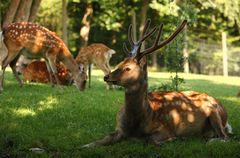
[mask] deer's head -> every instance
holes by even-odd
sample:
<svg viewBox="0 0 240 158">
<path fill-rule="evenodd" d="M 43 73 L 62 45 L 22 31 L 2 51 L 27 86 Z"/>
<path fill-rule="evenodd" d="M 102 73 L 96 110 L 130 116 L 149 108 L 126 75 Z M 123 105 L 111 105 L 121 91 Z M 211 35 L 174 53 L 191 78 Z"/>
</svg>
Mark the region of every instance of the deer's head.
<svg viewBox="0 0 240 158">
<path fill-rule="evenodd" d="M 132 34 L 132 25 L 129 26 L 128 35 L 128 39 L 131 46 L 131 51 L 128 50 L 126 45 L 124 43 L 124 49 L 125 51 L 128 55 L 129 56 L 123 60 L 117 67 L 114 71 L 104 77 L 104 81 L 114 84 L 122 86 L 126 88 L 132 86 L 134 82 L 135 83 L 143 80 L 145 76 L 146 72 L 146 58 L 142 58 L 145 56 L 149 54 L 154 52 L 154 51 L 163 47 L 169 43 L 182 31 L 187 22 L 185 19 L 182 23 L 176 30 L 172 35 L 165 40 L 159 43 L 160 38 L 162 33 L 163 23 L 160 27 L 154 43 L 153 46 L 144 50 L 141 50 L 141 46 L 142 44 L 145 40 L 156 32 L 157 28 L 155 27 L 148 33 L 146 33 L 146 32 L 150 25 L 150 20 L 148 19 L 144 27 L 143 32 L 141 37 L 137 42 L 133 41 Z"/>
<path fill-rule="evenodd" d="M 78 75 L 73 76 L 74 80 L 74 83 L 78 89 L 82 91 L 86 88 L 87 76 L 87 75 L 84 70 L 84 66 L 81 64 L 79 64 L 78 69 L 79 69 L 78 73 L 75 73 Z"/>
</svg>

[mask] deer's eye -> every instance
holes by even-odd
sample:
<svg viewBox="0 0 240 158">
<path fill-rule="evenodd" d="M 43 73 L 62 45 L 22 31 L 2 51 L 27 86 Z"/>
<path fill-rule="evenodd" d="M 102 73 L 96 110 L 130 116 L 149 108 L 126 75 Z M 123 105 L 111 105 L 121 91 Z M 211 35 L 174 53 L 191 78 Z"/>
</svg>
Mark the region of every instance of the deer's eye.
<svg viewBox="0 0 240 158">
<path fill-rule="evenodd" d="M 128 71 L 132 70 L 128 67 L 124 68 L 124 71 Z"/>
</svg>

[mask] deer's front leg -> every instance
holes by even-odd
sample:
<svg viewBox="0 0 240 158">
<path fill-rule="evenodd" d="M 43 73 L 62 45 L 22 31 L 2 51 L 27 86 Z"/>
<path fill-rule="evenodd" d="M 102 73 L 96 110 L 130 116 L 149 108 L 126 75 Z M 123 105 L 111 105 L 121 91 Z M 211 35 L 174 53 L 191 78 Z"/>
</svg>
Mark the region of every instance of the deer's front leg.
<svg viewBox="0 0 240 158">
<path fill-rule="evenodd" d="M 125 137 L 124 133 L 118 130 L 108 135 L 102 139 L 96 141 L 82 146 L 82 148 L 87 148 L 99 146 L 104 146 L 113 144 L 120 141 L 124 139 Z"/>
<path fill-rule="evenodd" d="M 53 74 L 56 81 L 56 84 L 59 85 L 60 85 L 60 81 L 58 77 L 58 72 L 56 66 L 56 61 L 55 63 L 56 59 L 56 56 L 52 55 L 49 50 L 46 54 L 48 63 L 48 65 L 49 63 L 48 68 L 49 66 Z M 50 80 L 53 80 L 51 81 L 54 86 L 53 79 L 51 78 L 51 74 L 49 74 L 50 76 Z"/>
<path fill-rule="evenodd" d="M 171 141 L 176 139 L 176 138 L 170 131 L 165 128 L 162 128 L 157 131 L 153 133 L 148 136 L 146 141 L 153 144 L 157 145 L 161 145 L 166 142 Z"/>
<path fill-rule="evenodd" d="M 45 61 L 49 75 L 50 82 L 52 86 L 53 87 L 54 87 L 54 83 L 52 75 L 53 73 L 51 69 L 50 65 L 47 59 L 45 59 Z"/>
</svg>

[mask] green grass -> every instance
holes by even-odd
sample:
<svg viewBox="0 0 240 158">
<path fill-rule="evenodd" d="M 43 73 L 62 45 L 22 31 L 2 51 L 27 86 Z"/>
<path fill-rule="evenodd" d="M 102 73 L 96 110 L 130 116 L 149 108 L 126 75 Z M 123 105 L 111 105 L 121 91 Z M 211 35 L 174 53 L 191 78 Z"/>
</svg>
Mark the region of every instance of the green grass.
<svg viewBox="0 0 240 158">
<path fill-rule="evenodd" d="M 229 115 L 229 120 L 233 128 L 234 135 L 226 142 L 217 142 L 208 143 L 204 140 L 200 138 L 182 138 L 172 142 L 166 143 L 160 147 L 147 144 L 139 140 L 126 140 L 111 146 L 93 148 L 91 149 L 81 149 L 80 146 L 103 137 L 114 130 L 116 123 L 115 118 L 118 111 L 124 100 L 123 91 L 119 90 L 107 91 L 105 85 L 102 79 L 104 74 L 98 70 L 94 70 L 93 77 L 92 88 L 80 93 L 75 87 L 53 88 L 49 85 L 33 83 L 28 83 L 20 88 L 10 71 L 6 71 L 4 91 L 0 96 L 0 157 L 6 156 L 15 157 L 70 157 L 93 158 L 185 158 L 193 157 L 196 158 L 229 157 L 240 157 L 240 99 L 235 97 L 240 88 L 240 78 L 236 77 L 231 77 L 227 78 L 219 76 L 189 75 L 179 74 L 186 79 L 186 84 L 182 85 L 184 90 L 194 90 L 207 93 L 213 96 L 222 102 L 225 106 Z M 169 80 L 170 74 L 166 73 L 150 72 L 149 77 L 150 86 L 158 85 Z M 29 148 L 38 147 L 46 150 L 43 154 L 30 153 Z"/>
</svg>

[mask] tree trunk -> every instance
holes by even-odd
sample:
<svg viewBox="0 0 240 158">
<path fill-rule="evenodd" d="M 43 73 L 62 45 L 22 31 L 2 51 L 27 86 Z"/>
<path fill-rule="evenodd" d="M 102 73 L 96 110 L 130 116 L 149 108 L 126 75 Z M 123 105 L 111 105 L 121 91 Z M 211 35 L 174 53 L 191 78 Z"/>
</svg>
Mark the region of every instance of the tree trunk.
<svg viewBox="0 0 240 158">
<path fill-rule="evenodd" d="M 188 56 L 189 58 L 188 47 L 188 43 L 187 30 L 187 26 L 185 26 L 184 33 L 184 41 L 183 56 L 185 60 L 184 63 L 184 71 L 185 73 L 189 73 L 189 63 Z"/>
<path fill-rule="evenodd" d="M 80 34 L 81 46 L 87 46 L 88 44 L 89 35 L 90 31 L 91 20 L 93 13 L 93 8 L 91 3 L 87 4 L 87 7 L 83 18 L 82 21 L 83 26 L 82 26 L 80 30 Z"/>
<path fill-rule="evenodd" d="M 27 22 L 29 18 L 30 14 L 30 12 L 33 0 L 22 0 L 19 6 L 19 8 L 16 15 L 17 15 L 15 18 L 15 22 Z"/>
<path fill-rule="evenodd" d="M 154 53 L 151 55 L 152 59 L 152 68 L 155 70 L 157 70 L 158 65 L 157 62 L 157 53 Z"/>
<path fill-rule="evenodd" d="M 18 8 L 20 1 L 21 0 L 11 0 L 10 6 L 9 7 L 4 18 L 4 19 L 2 27 L 4 27 L 8 25 L 13 22 L 14 18 Z"/>
<path fill-rule="evenodd" d="M 139 19 L 141 19 L 140 23 L 139 32 L 141 38 L 142 34 L 146 20 L 149 3 L 149 0 L 143 0 L 143 3 L 141 9 L 140 16 L 141 18 Z M 145 41 L 144 43 L 143 41 L 142 46 L 142 47 L 140 48 L 145 49 Z"/>
<path fill-rule="evenodd" d="M 66 45 L 68 45 L 68 41 L 67 28 L 67 5 L 66 0 L 62 0 L 62 28 L 63 34 L 62 35 L 63 41 L 64 41 Z"/>
<path fill-rule="evenodd" d="M 137 38 L 136 27 L 136 14 L 134 9 L 132 9 L 131 13 L 132 11 L 132 20 L 131 18 L 132 22 L 132 31 L 133 39 L 135 42 Z"/>
<path fill-rule="evenodd" d="M 223 58 L 223 76 L 228 76 L 228 62 L 227 47 L 227 36 L 226 32 L 222 32 L 222 44 Z"/>
<path fill-rule="evenodd" d="M 40 6 L 41 0 L 33 0 L 33 2 L 31 8 L 30 15 L 28 21 L 30 22 L 34 22 L 35 19 L 37 15 L 38 10 Z"/>
<path fill-rule="evenodd" d="M 146 20 L 147 13 L 149 2 L 149 0 L 143 0 L 143 4 L 142 6 L 140 15 L 141 19 L 139 30 L 140 37 L 144 36 L 142 35 L 144 27 Z M 145 76 L 145 80 L 148 81 L 148 77 L 147 64 L 147 56 L 145 56 L 141 59 L 144 63 L 145 62 L 143 69 L 144 69 L 144 72 L 146 72 L 144 76 Z M 145 49 L 145 42 L 143 42 L 141 48 L 142 50 Z M 153 54 L 155 54 L 154 52 Z"/>
</svg>

